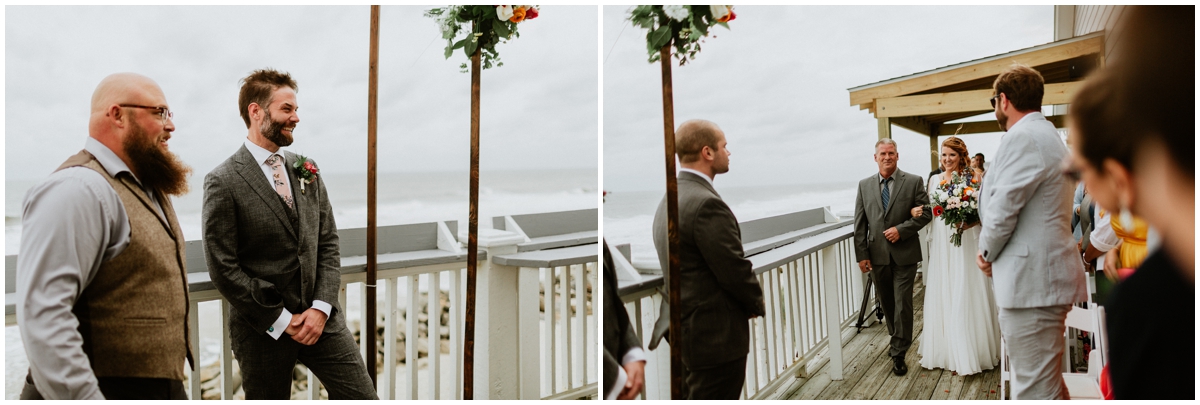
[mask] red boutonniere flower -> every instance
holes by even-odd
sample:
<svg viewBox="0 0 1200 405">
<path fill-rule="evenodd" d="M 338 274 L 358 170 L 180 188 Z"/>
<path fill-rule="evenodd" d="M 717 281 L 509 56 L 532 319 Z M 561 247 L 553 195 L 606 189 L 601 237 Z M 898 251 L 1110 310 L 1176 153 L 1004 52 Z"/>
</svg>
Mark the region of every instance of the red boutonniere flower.
<svg viewBox="0 0 1200 405">
<path fill-rule="evenodd" d="M 305 185 L 316 181 L 319 175 L 319 170 L 315 164 L 305 156 L 301 155 L 298 155 L 298 159 L 293 165 L 294 171 L 300 181 L 299 182 L 302 194 L 305 194 Z"/>
</svg>

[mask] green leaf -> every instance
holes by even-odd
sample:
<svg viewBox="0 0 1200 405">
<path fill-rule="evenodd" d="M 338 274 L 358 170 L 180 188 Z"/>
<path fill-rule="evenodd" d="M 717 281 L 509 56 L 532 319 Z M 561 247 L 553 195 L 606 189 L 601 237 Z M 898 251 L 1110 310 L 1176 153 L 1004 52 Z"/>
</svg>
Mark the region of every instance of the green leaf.
<svg viewBox="0 0 1200 405">
<path fill-rule="evenodd" d="M 470 40 L 475 37 L 469 36 L 464 40 L 466 41 L 465 46 L 465 51 L 468 58 L 472 56 L 475 52 L 478 46 L 479 42 Z M 473 35 L 472 33 L 468 35 Z"/>
<path fill-rule="evenodd" d="M 506 38 L 510 35 L 510 31 L 507 23 L 501 22 L 499 23 L 493 24 L 492 28 L 497 35 L 502 38 Z"/>
<path fill-rule="evenodd" d="M 717 22 L 717 24 L 727 29 L 727 30 L 730 29 L 729 24 L 728 26 L 727 22 Z"/>
<path fill-rule="evenodd" d="M 650 34 L 649 43 L 652 48 L 660 48 L 668 43 L 671 38 L 671 27 L 668 25 L 664 25 Z"/>
<path fill-rule="evenodd" d="M 452 49 L 458 49 L 463 47 L 469 39 L 470 37 L 466 38 L 464 38 L 464 39 L 457 42 L 452 45 Z"/>
</svg>

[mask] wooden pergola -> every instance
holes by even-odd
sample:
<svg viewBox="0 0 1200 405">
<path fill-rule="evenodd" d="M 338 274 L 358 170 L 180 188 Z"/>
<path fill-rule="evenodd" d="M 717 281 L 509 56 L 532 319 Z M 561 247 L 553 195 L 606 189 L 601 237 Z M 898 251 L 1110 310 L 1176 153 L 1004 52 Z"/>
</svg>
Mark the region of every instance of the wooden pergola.
<svg viewBox="0 0 1200 405">
<path fill-rule="evenodd" d="M 929 137 L 932 167 L 937 168 L 938 136 L 997 132 L 1001 130 L 996 120 L 948 124 L 948 122 L 994 111 L 988 101 L 992 94 L 992 85 L 997 75 L 1014 63 L 1020 63 L 1038 70 L 1046 81 L 1043 105 L 1067 105 L 1088 73 L 1104 65 L 1105 33 L 1101 32 L 1063 40 L 856 87 L 849 89 L 850 104 L 873 114 L 878 121 L 878 135 L 880 139 L 892 137 L 891 128 L 893 124 Z M 1067 125 L 1061 114 L 1046 117 L 1059 129 Z"/>
</svg>

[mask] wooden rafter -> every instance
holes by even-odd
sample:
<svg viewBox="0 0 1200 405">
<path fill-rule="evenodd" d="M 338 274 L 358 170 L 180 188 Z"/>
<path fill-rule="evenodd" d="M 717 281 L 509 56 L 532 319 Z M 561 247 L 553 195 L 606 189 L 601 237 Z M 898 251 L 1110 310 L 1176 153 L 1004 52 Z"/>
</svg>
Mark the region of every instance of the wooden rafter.
<svg viewBox="0 0 1200 405">
<path fill-rule="evenodd" d="M 982 113 L 993 110 L 988 100 L 992 95 L 992 90 L 974 90 L 956 92 L 886 98 L 875 100 L 876 111 L 875 116 L 879 118 L 886 117 L 903 117 L 966 112 Z M 1043 105 L 1068 104 L 1081 85 L 1082 81 L 1046 84 L 1043 99 Z"/>
</svg>

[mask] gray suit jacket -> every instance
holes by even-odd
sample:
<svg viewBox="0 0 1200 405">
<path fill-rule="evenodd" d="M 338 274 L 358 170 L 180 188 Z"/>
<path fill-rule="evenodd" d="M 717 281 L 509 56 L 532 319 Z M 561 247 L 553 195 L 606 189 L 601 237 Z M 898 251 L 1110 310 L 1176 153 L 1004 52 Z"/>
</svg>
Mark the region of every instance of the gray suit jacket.
<svg viewBox="0 0 1200 405">
<path fill-rule="evenodd" d="M 885 209 L 882 204 L 880 185 L 881 176 L 877 173 L 859 182 L 855 204 L 854 241 L 856 261 L 869 260 L 873 266 L 896 265 L 910 265 L 922 261 L 922 251 L 918 231 L 932 220 L 931 210 L 926 209 L 921 217 L 913 218 L 909 210 L 919 205 L 929 205 L 929 200 L 927 192 L 920 177 L 897 169 L 892 175 L 893 180 L 889 197 L 889 206 Z M 896 227 L 900 237 L 899 241 L 891 243 L 883 236 L 883 232 L 892 227 Z"/>
<path fill-rule="evenodd" d="M 296 207 L 290 210 L 264 176 L 261 168 L 243 145 L 228 159 L 219 165 L 205 177 L 203 211 L 203 243 L 210 276 L 216 288 L 231 305 L 230 332 L 249 333 L 265 333 L 286 307 L 293 315 L 308 310 L 315 298 L 331 304 L 333 308 L 324 330 L 325 334 L 345 329 L 344 316 L 339 308 L 340 270 L 339 242 L 332 211 L 321 175 L 301 193 L 298 180 L 291 168 L 297 156 L 284 151 L 285 167 L 288 172 Z"/>
<path fill-rule="evenodd" d="M 1003 308 L 1028 308 L 1070 304 L 1087 300 L 1083 265 L 1071 233 L 1072 200 L 1075 186 L 1065 179 L 1060 168 L 1067 151 L 1054 126 L 1039 113 L 1032 113 L 1007 132 L 1002 140 L 991 170 L 987 174 L 988 186 L 983 188 L 980 200 L 982 228 L 978 248 L 993 266 L 992 273 L 997 304 Z"/>
<path fill-rule="evenodd" d="M 749 320 L 751 315 L 765 316 L 765 304 L 761 287 L 753 271 L 751 262 L 745 258 L 737 219 L 709 182 L 692 173 L 683 172 L 678 175 L 678 199 L 680 251 L 678 255 L 680 261 L 682 321 L 682 336 L 678 339 L 671 338 L 671 344 L 682 344 L 683 363 L 689 367 L 701 367 L 725 363 L 747 355 L 749 348 Z M 668 246 L 666 202 L 665 197 L 656 211 L 653 230 L 654 242 L 666 282 L 668 265 Z M 670 317 L 667 282 L 660 291 L 664 298 L 650 343 L 652 351 L 668 332 Z"/>
</svg>

